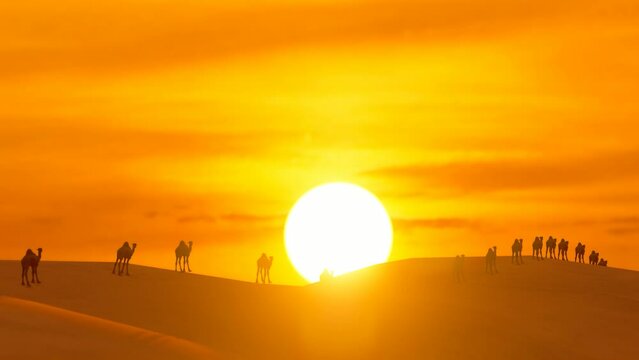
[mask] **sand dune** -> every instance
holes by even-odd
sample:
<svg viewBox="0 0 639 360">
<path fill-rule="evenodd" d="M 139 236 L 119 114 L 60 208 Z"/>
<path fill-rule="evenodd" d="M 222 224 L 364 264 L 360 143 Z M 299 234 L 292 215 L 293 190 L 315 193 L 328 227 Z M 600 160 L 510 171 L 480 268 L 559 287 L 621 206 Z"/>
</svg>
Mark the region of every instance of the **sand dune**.
<svg viewBox="0 0 639 360">
<path fill-rule="evenodd" d="M 11 358 L 84 359 L 112 359 L 121 357 L 143 359 L 214 359 L 219 357 L 206 347 L 192 342 L 134 327 L 30 301 L 0 295 L 0 336 L 1 340 L 0 358 L 7 359 Z"/>
<path fill-rule="evenodd" d="M 466 281 L 460 284 L 454 280 L 452 259 L 415 259 L 380 265 L 338 278 L 332 284 L 317 284 L 304 287 L 267 286 L 131 265 L 131 277 L 113 276 L 109 263 L 42 262 L 40 272 L 43 284 L 28 289 L 20 286 L 18 262 L 0 261 L 0 294 L 50 305 L 150 331 L 159 336 L 168 336 L 204 346 L 225 357 L 235 355 L 248 359 L 324 359 L 328 358 L 355 359 L 385 358 L 490 359 L 632 359 L 639 358 L 639 272 L 546 260 L 539 262 L 526 257 L 524 266 L 511 265 L 509 258 L 498 258 L 499 275 L 484 275 L 483 258 L 468 258 L 465 269 Z M 14 348 L 2 336 L 0 340 L 2 348 Z M 3 322 L 2 333 L 13 330 Z M 42 316 L 33 311 L 30 322 Z M 84 338 L 79 334 L 75 341 L 83 344 Z M 21 318 L 29 316 L 30 311 L 24 310 Z"/>
</svg>

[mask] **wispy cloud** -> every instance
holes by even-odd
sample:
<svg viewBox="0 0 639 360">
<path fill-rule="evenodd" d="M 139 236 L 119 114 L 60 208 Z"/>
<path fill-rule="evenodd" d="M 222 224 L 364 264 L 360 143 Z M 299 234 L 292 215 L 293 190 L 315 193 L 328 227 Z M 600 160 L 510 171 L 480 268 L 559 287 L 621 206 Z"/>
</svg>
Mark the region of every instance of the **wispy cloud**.
<svg viewBox="0 0 639 360">
<path fill-rule="evenodd" d="M 600 155 L 556 158 L 549 157 L 512 160 L 508 159 L 451 162 L 443 164 L 418 164 L 403 166 L 379 168 L 365 172 L 361 175 L 392 181 L 406 181 L 417 189 L 447 189 L 461 193 L 488 192 L 507 190 L 520 190 L 540 188 L 562 187 L 594 183 L 605 181 L 613 181 L 639 177 L 639 151 Z"/>
</svg>

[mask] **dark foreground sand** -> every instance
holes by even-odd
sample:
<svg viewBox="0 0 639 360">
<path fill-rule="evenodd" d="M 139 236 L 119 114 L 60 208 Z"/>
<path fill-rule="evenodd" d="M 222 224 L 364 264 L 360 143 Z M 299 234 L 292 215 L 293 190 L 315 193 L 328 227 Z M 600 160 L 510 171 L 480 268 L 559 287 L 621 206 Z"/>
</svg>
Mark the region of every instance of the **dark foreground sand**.
<svg viewBox="0 0 639 360">
<path fill-rule="evenodd" d="M 498 258 L 499 275 L 485 275 L 483 259 L 466 258 L 465 283 L 455 282 L 452 259 L 415 259 L 380 265 L 338 278 L 332 284 L 317 284 L 304 287 L 268 286 L 131 265 L 131 277 L 113 276 L 110 263 L 42 262 L 39 271 L 43 283 L 28 289 L 20 285 L 19 262 L 0 260 L 0 358 L 42 358 L 44 349 L 47 358 L 190 359 L 194 358 L 309 359 L 639 359 L 639 272 L 547 260 L 539 262 L 526 257 L 524 266 L 511 265 L 509 258 Z"/>
</svg>

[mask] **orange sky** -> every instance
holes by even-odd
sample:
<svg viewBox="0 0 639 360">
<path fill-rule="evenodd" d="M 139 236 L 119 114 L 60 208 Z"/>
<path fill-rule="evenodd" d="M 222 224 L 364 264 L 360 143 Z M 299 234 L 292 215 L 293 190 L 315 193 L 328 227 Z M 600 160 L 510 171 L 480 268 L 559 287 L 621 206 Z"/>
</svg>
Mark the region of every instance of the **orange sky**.
<svg viewBox="0 0 639 360">
<path fill-rule="evenodd" d="M 481 255 L 494 243 L 505 253 L 515 237 L 524 237 L 527 253 L 535 235 L 566 237 L 573 247 L 579 240 L 596 249 L 614 266 L 639 269 L 639 101 L 639 4 L 635 1 L 446 1 L 358 0 L 268 1 L 111 1 L 103 3 L 60 1 L 3 2 L 0 6 L 0 224 L 2 231 L 0 258 L 19 258 L 27 247 L 43 246 L 47 260 L 110 260 L 124 240 L 140 244 L 132 262 L 171 268 L 174 249 L 180 239 L 195 241 L 192 265 L 197 272 L 251 280 L 258 255 L 263 251 L 275 254 L 273 276 L 278 282 L 301 283 L 285 257 L 282 235 L 286 213 L 306 190 L 328 181 L 353 181 L 378 194 L 394 220 L 395 242 L 392 259 L 424 256 Z"/>
</svg>

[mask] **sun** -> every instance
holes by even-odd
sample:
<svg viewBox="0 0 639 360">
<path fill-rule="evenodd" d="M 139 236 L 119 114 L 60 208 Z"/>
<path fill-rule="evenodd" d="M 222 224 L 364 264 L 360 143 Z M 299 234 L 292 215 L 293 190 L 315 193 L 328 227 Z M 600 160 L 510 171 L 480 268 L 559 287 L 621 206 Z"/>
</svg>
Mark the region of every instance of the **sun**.
<svg viewBox="0 0 639 360">
<path fill-rule="evenodd" d="M 297 201 L 289 213 L 285 227 L 285 243 L 287 254 L 296 270 L 307 280 L 313 282 L 318 281 L 321 273 L 326 269 L 335 275 L 339 275 L 365 267 L 387 261 L 392 248 L 393 236 L 392 223 L 383 205 L 372 193 L 357 185 L 339 182 L 321 185 L 310 190 Z"/>
</svg>

